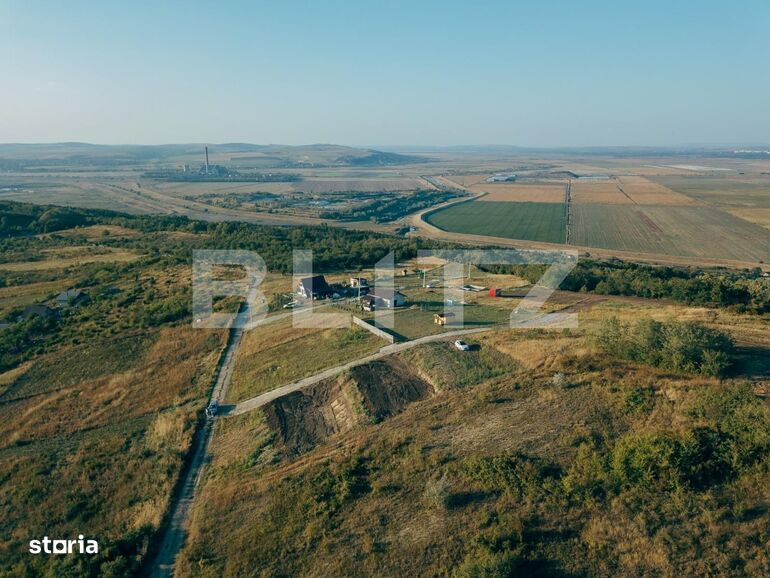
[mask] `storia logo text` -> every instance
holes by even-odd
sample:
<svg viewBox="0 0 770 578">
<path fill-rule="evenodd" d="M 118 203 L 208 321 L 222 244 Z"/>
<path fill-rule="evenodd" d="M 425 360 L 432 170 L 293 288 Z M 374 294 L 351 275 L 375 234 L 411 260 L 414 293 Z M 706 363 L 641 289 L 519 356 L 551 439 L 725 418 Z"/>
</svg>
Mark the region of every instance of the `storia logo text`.
<svg viewBox="0 0 770 578">
<path fill-rule="evenodd" d="M 30 540 L 29 545 L 29 550 L 31 554 L 70 554 L 74 553 L 79 554 L 97 554 L 100 549 L 96 540 L 90 539 L 86 540 L 82 534 L 76 539 L 67 540 L 57 539 L 51 539 L 46 536 L 41 540 Z"/>
</svg>

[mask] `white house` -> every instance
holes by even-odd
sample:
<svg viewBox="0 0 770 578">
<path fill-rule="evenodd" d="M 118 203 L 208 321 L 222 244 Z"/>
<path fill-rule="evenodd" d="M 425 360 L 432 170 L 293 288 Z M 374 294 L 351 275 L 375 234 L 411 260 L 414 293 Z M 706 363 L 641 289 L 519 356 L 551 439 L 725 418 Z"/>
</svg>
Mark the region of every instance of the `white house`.
<svg viewBox="0 0 770 578">
<path fill-rule="evenodd" d="M 400 292 L 390 288 L 383 288 L 377 287 L 368 294 L 374 301 L 375 305 L 380 307 L 390 308 L 402 306 L 406 303 L 406 296 Z"/>
</svg>

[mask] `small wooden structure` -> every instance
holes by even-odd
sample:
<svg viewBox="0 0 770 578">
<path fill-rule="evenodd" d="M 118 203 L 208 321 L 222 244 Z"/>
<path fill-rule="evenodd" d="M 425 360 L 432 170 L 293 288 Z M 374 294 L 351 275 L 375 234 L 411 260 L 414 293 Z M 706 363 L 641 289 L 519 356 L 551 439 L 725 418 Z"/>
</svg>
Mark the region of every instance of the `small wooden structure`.
<svg viewBox="0 0 770 578">
<path fill-rule="evenodd" d="M 448 312 L 446 313 L 440 313 L 434 314 L 434 323 L 438 325 L 442 326 L 446 325 L 448 319 L 455 317 L 455 314 L 452 312 Z"/>
</svg>

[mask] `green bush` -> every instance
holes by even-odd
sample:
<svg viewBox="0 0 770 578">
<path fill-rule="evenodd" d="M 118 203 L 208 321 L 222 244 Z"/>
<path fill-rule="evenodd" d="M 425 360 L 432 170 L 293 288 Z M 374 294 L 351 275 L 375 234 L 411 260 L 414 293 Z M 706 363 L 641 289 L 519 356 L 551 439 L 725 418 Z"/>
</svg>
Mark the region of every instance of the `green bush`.
<svg viewBox="0 0 770 578">
<path fill-rule="evenodd" d="M 612 317 L 602 323 L 595 337 L 595 343 L 606 352 L 624 359 L 670 370 L 714 376 L 723 375 L 730 366 L 734 345 L 731 337 L 724 332 L 691 322 L 670 322 L 666 323 L 645 319 L 630 325 Z"/>
<path fill-rule="evenodd" d="M 509 578 L 522 575 L 522 559 L 515 553 L 507 552 L 492 554 L 486 553 L 479 556 L 468 559 L 459 567 L 455 574 L 456 578 Z"/>
<path fill-rule="evenodd" d="M 487 490 L 509 493 L 515 497 L 534 496 L 538 495 L 542 492 L 544 481 L 550 477 L 555 477 L 556 473 L 553 467 L 535 458 L 519 454 L 505 454 L 501 455 L 466 459 L 462 464 L 461 469 L 466 476 L 478 482 Z"/>
</svg>

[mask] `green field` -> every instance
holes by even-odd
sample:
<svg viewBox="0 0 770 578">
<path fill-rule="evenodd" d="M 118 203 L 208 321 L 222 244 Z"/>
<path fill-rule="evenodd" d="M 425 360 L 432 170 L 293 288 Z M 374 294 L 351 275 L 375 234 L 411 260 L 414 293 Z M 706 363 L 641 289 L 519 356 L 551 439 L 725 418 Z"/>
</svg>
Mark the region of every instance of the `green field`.
<svg viewBox="0 0 770 578">
<path fill-rule="evenodd" d="M 758 225 L 746 221 L 716 208 L 703 206 L 655 206 L 588 204 L 575 203 L 573 207 L 571 243 L 578 246 L 637 252 L 705 258 L 716 258 L 757 262 L 770 260 L 770 232 Z M 564 243 L 564 205 L 546 203 L 492 202 L 471 202 L 454 205 L 437 211 L 426 218 L 434 226 L 452 232 L 559 243 Z"/>
<path fill-rule="evenodd" d="M 749 223 L 722 211 L 709 207 L 702 207 L 611 205 L 585 205 L 575 204 L 574 209 L 574 228 L 572 232 L 572 241 L 575 245 L 639 252 L 709 258 L 721 258 L 748 261 L 770 260 L 770 232 L 757 225 Z"/>
<path fill-rule="evenodd" d="M 482 202 L 475 202 L 462 203 L 438 210 L 427 217 L 428 222 L 439 228 L 453 232 L 503 237 L 517 239 L 557 243 L 565 242 L 565 207 L 563 203 L 499 202 L 486 201 Z"/>
</svg>

